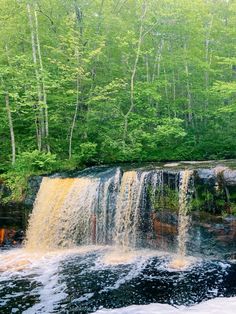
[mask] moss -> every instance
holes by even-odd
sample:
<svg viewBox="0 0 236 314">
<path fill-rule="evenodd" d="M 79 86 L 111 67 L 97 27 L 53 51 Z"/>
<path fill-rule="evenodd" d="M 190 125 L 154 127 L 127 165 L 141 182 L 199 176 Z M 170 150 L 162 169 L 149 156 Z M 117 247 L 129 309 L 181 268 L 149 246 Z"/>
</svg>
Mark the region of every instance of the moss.
<svg viewBox="0 0 236 314">
<path fill-rule="evenodd" d="M 236 216 L 236 203 L 230 203 L 229 206 L 230 210 L 229 208 L 230 214 L 231 214 L 235 216 Z"/>
<path fill-rule="evenodd" d="M 152 207 L 154 211 L 159 211 L 165 209 L 167 209 L 173 211 L 178 211 L 179 204 L 179 200 L 178 191 L 175 190 L 170 188 L 167 184 L 164 184 L 162 188 L 158 189 L 154 192 L 150 186 L 149 189 L 149 193 L 151 200 Z"/>
</svg>

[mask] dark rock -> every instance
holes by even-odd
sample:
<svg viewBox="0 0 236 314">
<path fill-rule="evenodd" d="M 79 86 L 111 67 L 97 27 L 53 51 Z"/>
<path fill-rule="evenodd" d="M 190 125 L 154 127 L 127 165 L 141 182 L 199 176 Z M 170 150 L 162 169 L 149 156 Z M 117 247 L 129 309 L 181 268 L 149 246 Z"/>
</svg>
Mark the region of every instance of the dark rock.
<svg viewBox="0 0 236 314">
<path fill-rule="evenodd" d="M 31 177 L 28 182 L 28 188 L 27 186 L 26 196 L 23 202 L 26 205 L 32 207 L 36 198 L 36 196 L 43 178 L 42 176 L 33 176 L 35 177 Z"/>
<path fill-rule="evenodd" d="M 223 172 L 223 176 L 224 180 L 227 185 L 235 185 L 236 187 L 236 170 L 232 170 L 228 169 L 229 170 L 226 170 Z"/>
<path fill-rule="evenodd" d="M 214 170 L 215 169 L 200 169 L 196 170 L 196 176 L 200 179 L 201 179 L 204 184 L 212 184 L 214 185 L 216 180 L 216 176 Z"/>
</svg>

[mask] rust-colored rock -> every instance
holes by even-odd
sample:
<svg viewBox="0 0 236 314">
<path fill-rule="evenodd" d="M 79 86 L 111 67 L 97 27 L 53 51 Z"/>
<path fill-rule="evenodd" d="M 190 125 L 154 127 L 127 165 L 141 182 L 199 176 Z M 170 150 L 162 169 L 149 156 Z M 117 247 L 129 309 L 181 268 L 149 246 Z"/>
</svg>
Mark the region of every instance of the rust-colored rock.
<svg viewBox="0 0 236 314">
<path fill-rule="evenodd" d="M 163 223 L 160 221 L 156 219 L 154 219 L 153 222 L 153 228 L 155 233 L 159 235 L 177 235 L 178 231 L 176 226 L 170 225 L 172 224 Z"/>
</svg>

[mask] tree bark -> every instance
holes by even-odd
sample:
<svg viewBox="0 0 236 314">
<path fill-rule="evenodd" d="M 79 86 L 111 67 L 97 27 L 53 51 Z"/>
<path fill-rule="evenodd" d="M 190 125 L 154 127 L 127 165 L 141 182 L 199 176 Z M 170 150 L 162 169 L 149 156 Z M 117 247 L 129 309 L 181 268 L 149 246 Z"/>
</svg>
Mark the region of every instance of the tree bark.
<svg viewBox="0 0 236 314">
<path fill-rule="evenodd" d="M 12 163 L 14 166 L 16 159 L 16 150 L 15 137 L 13 123 L 11 111 L 10 105 L 9 94 L 8 90 L 7 89 L 5 96 L 5 102 L 8 119 L 8 123 L 9 125 L 11 142 L 12 156 Z M 8 51 L 8 47 L 6 44 L 5 48 L 7 59 L 8 64 L 9 68 L 11 66 L 10 61 L 10 59 Z M 3 84 L 3 79 L 2 81 L 2 86 Z"/>
<path fill-rule="evenodd" d="M 15 138 L 13 124 L 11 111 L 9 98 L 9 94 L 7 93 L 6 92 L 5 99 L 6 110 L 7 112 L 8 120 L 10 132 L 11 141 L 12 155 L 12 163 L 14 166 L 16 159 L 16 149 Z"/>
<path fill-rule="evenodd" d="M 157 71 L 157 75 L 158 79 L 160 76 L 161 62 L 162 56 L 162 52 L 164 45 L 164 39 L 161 39 L 159 47 L 157 48 L 156 55 L 155 59 L 153 72 L 152 81 L 154 81 L 156 77 L 156 73 Z"/>
<path fill-rule="evenodd" d="M 27 7 L 29 23 L 30 27 L 31 34 L 31 38 L 32 56 L 35 69 L 35 74 L 37 85 L 37 89 L 38 101 L 36 109 L 36 115 L 35 120 L 36 130 L 37 142 L 38 150 L 41 151 L 42 149 L 42 142 L 44 134 L 42 126 L 43 125 L 42 120 L 43 122 L 43 114 L 41 106 L 42 97 L 41 93 L 40 78 L 38 69 L 37 54 L 36 44 L 35 33 L 34 29 L 32 16 L 30 4 L 28 3 L 27 2 Z"/>
<path fill-rule="evenodd" d="M 40 76 L 42 88 L 42 99 L 44 107 L 42 110 L 44 117 L 43 121 L 42 130 L 43 134 L 45 134 L 45 138 L 46 142 L 45 144 L 47 152 L 50 152 L 50 146 L 48 142 L 49 136 L 49 129 L 48 114 L 47 97 L 45 85 L 44 74 L 43 61 L 42 63 L 41 47 L 39 37 L 39 32 L 38 21 L 37 12 L 34 8 L 35 22 L 35 35 L 37 47 L 39 63 L 40 71 Z"/>
<path fill-rule="evenodd" d="M 193 120 L 192 111 L 192 96 L 190 87 L 189 76 L 189 68 L 187 58 L 187 46 L 185 41 L 184 45 L 185 61 L 185 69 L 186 81 L 187 97 L 188 115 L 187 113 L 188 118 L 188 122 L 192 124 Z"/>
<path fill-rule="evenodd" d="M 72 155 L 72 147 L 73 135 L 75 127 L 75 125 L 78 113 L 79 107 L 79 97 L 80 79 L 79 74 L 77 74 L 76 81 L 76 102 L 74 114 L 71 127 L 69 138 L 69 159 L 71 159 Z M 77 64 L 79 67 L 79 54 L 78 47 L 76 47 L 75 50 L 75 55 L 77 59 Z"/>
<path fill-rule="evenodd" d="M 209 105 L 209 70 L 211 62 L 209 55 L 209 52 L 210 36 L 213 24 L 213 16 L 212 14 L 211 18 L 207 32 L 205 43 L 205 60 L 207 68 L 206 67 L 205 76 L 205 85 L 206 93 L 205 106 L 204 110 L 206 115 L 206 113 L 207 109 Z"/>
<path fill-rule="evenodd" d="M 75 125 L 77 117 L 79 106 L 79 78 L 77 75 L 77 96 L 75 109 L 73 118 L 70 132 L 69 141 L 69 159 L 71 159 L 72 155 L 72 145 L 73 135 L 75 127 Z"/>
<path fill-rule="evenodd" d="M 124 116 L 124 125 L 123 140 L 124 146 L 126 141 L 127 136 L 128 124 L 128 119 L 130 114 L 134 108 L 135 104 L 134 99 L 134 86 L 135 78 L 137 70 L 137 66 L 139 61 L 141 51 L 141 47 L 143 39 L 144 21 L 146 15 L 147 9 L 146 1 L 143 1 L 143 5 L 141 19 L 140 27 L 139 32 L 139 37 L 138 42 L 137 51 L 133 68 L 130 81 L 130 105 L 129 109 L 125 115 Z"/>
<path fill-rule="evenodd" d="M 173 94 L 174 110 L 174 115 L 175 119 L 177 117 L 176 110 L 176 83 L 175 72 L 174 69 L 172 74 L 173 80 Z"/>
</svg>

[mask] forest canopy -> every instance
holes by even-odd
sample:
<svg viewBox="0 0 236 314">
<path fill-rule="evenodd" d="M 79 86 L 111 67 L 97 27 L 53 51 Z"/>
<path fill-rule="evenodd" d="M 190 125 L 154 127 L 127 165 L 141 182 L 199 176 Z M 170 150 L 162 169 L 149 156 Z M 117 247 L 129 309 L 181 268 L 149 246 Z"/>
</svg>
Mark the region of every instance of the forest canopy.
<svg viewBox="0 0 236 314">
<path fill-rule="evenodd" d="M 236 157 L 236 0 L 230 0 L 80 0 L 0 0 L 0 167 L 3 171 L 14 165 L 19 168 L 22 163 L 32 168 L 40 169 L 57 162 L 74 165 L 134 161 L 183 160 L 197 160 Z"/>
</svg>

